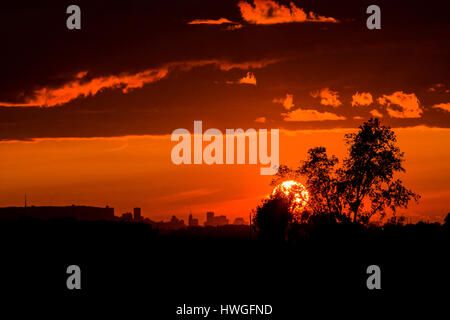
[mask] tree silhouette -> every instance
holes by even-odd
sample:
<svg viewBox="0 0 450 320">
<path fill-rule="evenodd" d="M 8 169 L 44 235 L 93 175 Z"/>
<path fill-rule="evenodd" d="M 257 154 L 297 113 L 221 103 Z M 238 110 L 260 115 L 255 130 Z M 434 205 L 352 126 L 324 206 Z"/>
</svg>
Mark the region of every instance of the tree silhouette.
<svg viewBox="0 0 450 320">
<path fill-rule="evenodd" d="M 345 135 L 345 140 L 348 147 L 348 154 L 340 168 L 335 168 L 339 161 L 335 156 L 328 157 L 325 147 L 317 147 L 309 150 L 307 158 L 297 170 L 293 170 L 283 165 L 271 183 L 275 184 L 286 178 L 306 178 L 306 186 L 310 194 L 310 200 L 306 209 L 314 215 L 329 215 L 334 219 L 341 221 L 351 221 L 367 224 L 371 217 L 378 213 L 383 219 L 388 208 L 395 214 L 397 208 L 406 208 L 409 201 L 413 199 L 416 201 L 421 197 L 402 185 L 402 181 L 393 177 L 395 173 L 405 171 L 402 165 L 404 155 L 396 145 L 396 137 L 394 132 L 388 127 L 381 125 L 379 119 L 371 119 L 359 127 L 358 132 Z"/>
<path fill-rule="evenodd" d="M 390 128 L 380 125 L 379 119 L 371 119 L 362 125 L 357 133 L 346 134 L 346 142 L 349 147 L 349 156 L 344 161 L 344 165 L 340 173 L 341 179 L 345 184 L 345 200 L 353 214 L 353 221 L 367 222 L 375 214 L 379 214 L 384 217 L 386 208 L 390 208 L 395 213 L 397 207 L 407 207 L 408 202 L 412 199 L 418 200 L 419 196 L 402 185 L 402 180 L 392 178 L 396 172 L 404 172 L 402 165 L 404 155 L 396 145 L 396 135 Z M 371 207 L 364 211 L 363 203 L 366 199 Z"/>
<path fill-rule="evenodd" d="M 280 242 L 284 241 L 290 224 L 295 220 L 290 209 L 290 203 L 288 199 L 274 195 L 263 201 L 263 203 L 256 208 L 253 220 L 253 225 L 256 230 L 260 239 L 275 242 Z"/>
<path fill-rule="evenodd" d="M 450 213 L 448 213 L 444 220 L 444 228 L 445 226 L 448 230 L 450 227 Z"/>
<path fill-rule="evenodd" d="M 303 165 L 298 168 L 297 175 L 306 177 L 306 185 L 313 199 L 310 203 L 309 208 L 314 215 L 328 215 L 339 220 L 344 220 L 346 216 L 343 213 L 343 203 L 342 199 L 343 187 L 341 182 L 337 177 L 335 165 L 338 163 L 338 159 L 334 156 L 328 157 L 324 147 L 318 147 L 309 150 L 307 159 L 303 163 Z"/>
</svg>

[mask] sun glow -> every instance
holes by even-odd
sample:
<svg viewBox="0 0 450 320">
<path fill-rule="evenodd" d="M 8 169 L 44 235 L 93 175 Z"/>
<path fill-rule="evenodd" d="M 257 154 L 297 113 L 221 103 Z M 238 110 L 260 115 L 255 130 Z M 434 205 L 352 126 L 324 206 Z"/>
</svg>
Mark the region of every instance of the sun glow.
<svg viewBox="0 0 450 320">
<path fill-rule="evenodd" d="M 276 186 L 273 191 L 271 196 L 281 196 L 290 200 L 291 202 L 291 207 L 292 213 L 296 215 L 301 213 L 305 208 L 309 200 L 309 193 L 305 187 L 301 183 L 291 180 L 285 181 Z"/>
</svg>

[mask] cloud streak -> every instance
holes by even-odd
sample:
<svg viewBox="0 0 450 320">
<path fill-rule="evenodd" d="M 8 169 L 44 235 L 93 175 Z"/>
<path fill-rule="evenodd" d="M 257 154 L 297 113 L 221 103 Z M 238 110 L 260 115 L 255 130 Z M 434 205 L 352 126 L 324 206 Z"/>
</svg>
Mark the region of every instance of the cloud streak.
<svg viewBox="0 0 450 320">
<path fill-rule="evenodd" d="M 273 99 L 272 103 L 278 103 L 282 104 L 285 109 L 288 110 L 292 109 L 295 106 L 293 102 L 293 95 L 291 94 L 286 94 L 286 97 L 284 98 L 277 98 Z"/>
<path fill-rule="evenodd" d="M 280 113 L 284 121 L 291 122 L 304 122 L 315 121 L 338 120 L 345 120 L 346 117 L 337 115 L 333 113 L 327 112 L 320 112 L 316 110 L 310 109 L 303 109 L 299 108 L 295 110 L 290 111 L 295 106 L 293 102 L 293 94 L 286 94 L 286 98 L 276 98 L 271 102 L 282 104 L 285 109 L 287 110 L 290 112 Z"/>
<path fill-rule="evenodd" d="M 433 105 L 432 108 L 440 109 L 445 111 L 450 112 L 450 102 L 446 103 L 444 103 Z"/>
<path fill-rule="evenodd" d="M 234 22 L 226 18 L 220 18 L 218 19 L 196 19 L 189 22 L 187 23 L 190 25 L 227 25 L 226 30 L 234 30 L 239 29 L 243 27 L 240 23 Z"/>
<path fill-rule="evenodd" d="M 370 113 L 373 117 L 382 118 L 383 116 L 378 110 L 374 109 L 370 111 Z"/>
<path fill-rule="evenodd" d="M 196 19 L 192 21 L 191 21 L 187 23 L 193 25 L 200 24 L 220 25 L 222 24 L 236 24 L 236 23 L 225 18 L 222 18 L 218 19 Z"/>
<path fill-rule="evenodd" d="M 167 76 L 169 71 L 168 68 L 162 68 L 160 69 L 148 70 L 134 74 L 124 74 L 116 76 L 99 77 L 86 81 L 82 81 L 85 75 L 79 76 L 82 72 L 78 74 L 75 80 L 69 82 L 57 88 L 44 87 L 35 91 L 33 96 L 28 98 L 23 102 L 16 103 L 0 102 L 0 106 L 11 107 L 32 107 L 36 106 L 45 107 L 55 107 L 66 103 L 79 97 L 84 97 L 93 96 L 97 94 L 101 91 L 108 88 L 112 89 L 120 87 L 123 93 L 127 93 L 134 89 L 142 87 L 145 84 L 155 82 Z"/>
<path fill-rule="evenodd" d="M 140 88 L 147 84 L 153 83 L 165 78 L 172 72 L 176 70 L 181 71 L 188 71 L 194 68 L 209 65 L 216 65 L 221 71 L 228 71 L 234 69 L 240 69 L 244 70 L 261 68 L 272 63 L 278 62 L 278 60 L 252 61 L 235 63 L 233 62 L 217 60 L 201 60 L 199 61 L 187 61 L 168 63 L 158 68 L 145 70 L 134 74 L 125 73 L 101 77 L 87 78 L 88 72 L 84 71 L 77 73 L 74 79 L 58 87 L 45 87 L 35 90 L 31 96 L 27 97 L 22 102 L 0 102 L 0 106 L 7 107 L 54 107 L 62 105 L 81 97 L 84 98 L 96 95 L 102 91 L 108 89 L 121 89 L 124 95 L 135 89 Z M 239 83 L 246 83 L 253 84 L 252 81 L 256 83 L 256 79 L 252 73 L 247 73 L 247 76 L 241 79 Z"/>
<path fill-rule="evenodd" d="M 289 122 L 301 122 L 316 121 L 339 120 L 346 120 L 346 117 L 337 115 L 333 113 L 327 112 L 320 112 L 316 110 L 310 109 L 297 109 L 290 112 L 280 114 L 285 118 L 282 120 Z"/>
</svg>

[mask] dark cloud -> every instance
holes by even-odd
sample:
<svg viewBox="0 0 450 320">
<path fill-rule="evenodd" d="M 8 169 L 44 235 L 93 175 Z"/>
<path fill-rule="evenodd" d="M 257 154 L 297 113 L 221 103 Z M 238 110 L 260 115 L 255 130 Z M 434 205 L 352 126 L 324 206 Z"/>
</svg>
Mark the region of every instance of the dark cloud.
<svg viewBox="0 0 450 320">
<path fill-rule="evenodd" d="M 271 103 L 274 98 L 292 94 L 304 109 L 320 112 L 333 112 L 329 106 L 321 106 L 308 93 L 323 88 L 332 88 L 339 93 L 340 111 L 348 120 L 301 124 L 302 129 L 353 125 L 353 117 L 369 117 L 369 110 L 350 107 L 354 92 L 370 92 L 375 99 L 385 94 L 401 91 L 415 94 L 424 108 L 421 119 L 389 119 L 394 126 L 418 125 L 448 126 L 448 114 L 427 106 L 449 102 L 429 89 L 437 83 L 448 86 L 450 65 L 448 39 L 450 28 L 446 10 L 440 1 L 429 1 L 426 6 L 420 1 L 381 1 L 377 3 L 382 9 L 382 30 L 370 31 L 365 28 L 365 10 L 369 2 L 349 1 L 344 4 L 334 1 L 294 1 L 297 7 L 338 19 L 341 23 L 321 24 L 311 23 L 264 25 L 247 24 L 242 28 L 230 31 L 222 28 L 187 24 L 198 18 L 218 19 L 225 17 L 231 21 L 242 21 L 237 1 L 131 1 L 77 1 L 82 11 L 82 30 L 70 31 L 65 28 L 65 8 L 72 3 L 60 2 L 3 3 L 0 18 L 1 59 L 0 100 L 13 105 L 31 100 L 43 88 L 54 90 L 76 81 L 78 72 L 87 71 L 84 81 L 139 74 L 147 70 L 158 70 L 166 65 L 183 61 L 226 61 L 236 67 L 250 62 L 277 61 L 262 68 L 255 64 L 249 68 L 258 80 L 257 86 L 227 86 L 225 81 L 242 78 L 243 70 L 206 65 L 198 66 L 189 70 L 172 72 L 157 81 L 149 81 L 124 95 L 124 83 L 91 95 L 77 95 L 55 108 L 22 108 L 0 107 L 0 139 L 24 139 L 36 137 L 124 135 L 128 134 L 169 133 L 175 128 L 192 126 L 193 120 L 200 119 L 212 127 L 252 127 L 256 117 L 265 117 L 268 125 L 298 129 L 299 123 L 286 123 L 280 115 L 284 108 Z M 283 6 L 289 6 L 289 1 L 279 1 Z"/>
</svg>

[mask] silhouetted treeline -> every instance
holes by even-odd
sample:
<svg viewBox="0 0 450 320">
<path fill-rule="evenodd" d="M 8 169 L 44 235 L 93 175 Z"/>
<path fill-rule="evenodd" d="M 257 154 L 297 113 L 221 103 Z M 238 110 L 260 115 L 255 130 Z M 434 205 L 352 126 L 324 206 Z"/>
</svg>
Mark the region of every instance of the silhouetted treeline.
<svg viewBox="0 0 450 320">
<path fill-rule="evenodd" d="M 354 304 L 380 314 L 394 301 L 403 307 L 410 297 L 436 297 L 447 284 L 449 230 L 447 217 L 445 225 L 422 223 L 413 225 L 387 224 L 381 227 L 315 221 L 301 225 L 285 243 L 260 241 L 254 230 L 250 236 L 249 226 L 196 227 L 164 233 L 154 229 L 149 224 L 118 221 L 79 221 L 72 219 L 37 220 L 25 219 L 0 223 L 0 241 L 2 245 L 1 288 L 17 301 L 31 300 L 61 306 L 67 303 L 67 308 L 81 310 L 88 305 L 113 314 L 122 307 L 128 316 L 137 310 L 161 319 L 178 319 L 173 310 L 184 303 L 220 306 L 220 304 L 267 303 L 273 305 L 274 313 L 269 319 L 286 319 L 294 315 L 316 314 L 325 304 L 328 308 L 320 312 L 342 315 L 347 314 L 344 310 L 354 309 Z M 366 285 L 366 267 L 373 264 L 379 265 L 382 271 L 382 293 L 368 292 Z M 74 263 L 82 269 L 82 290 L 69 292 L 66 287 L 66 268 Z"/>
<path fill-rule="evenodd" d="M 389 234 L 395 234 L 399 237 L 419 237 L 423 234 L 430 235 L 434 233 L 438 236 L 450 232 L 450 212 L 446 217 L 443 224 L 436 222 L 432 223 L 420 222 L 413 224 L 404 223 L 404 219 L 391 219 L 382 224 L 370 224 L 340 223 L 333 220 L 326 216 L 313 216 L 308 222 L 300 223 L 291 223 L 288 215 L 284 216 L 272 208 L 267 211 L 274 214 L 265 217 L 266 221 L 262 222 L 272 226 L 273 230 L 259 230 L 256 226 L 240 225 L 228 225 L 215 227 L 209 226 L 199 226 L 176 230 L 160 230 L 147 223 L 102 220 L 94 221 L 77 220 L 73 218 L 43 219 L 23 218 L 12 220 L 0 221 L 0 235 L 13 243 L 33 239 L 37 241 L 48 239 L 53 241 L 59 237 L 66 239 L 88 239 L 92 240 L 101 239 L 133 239 L 139 237 L 148 241 L 160 238 L 193 238 L 203 240 L 216 239 L 264 241 L 273 240 L 276 244 L 281 236 L 285 244 L 303 241 L 326 239 L 332 236 L 347 237 L 353 236 L 370 237 L 378 237 Z M 274 233 L 266 236 L 267 232 Z"/>
</svg>

